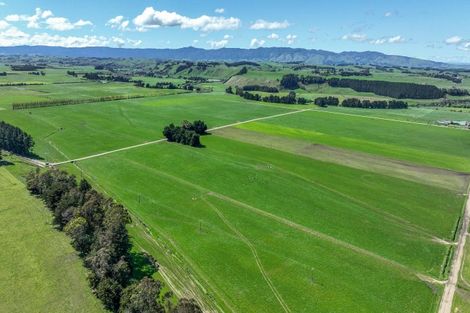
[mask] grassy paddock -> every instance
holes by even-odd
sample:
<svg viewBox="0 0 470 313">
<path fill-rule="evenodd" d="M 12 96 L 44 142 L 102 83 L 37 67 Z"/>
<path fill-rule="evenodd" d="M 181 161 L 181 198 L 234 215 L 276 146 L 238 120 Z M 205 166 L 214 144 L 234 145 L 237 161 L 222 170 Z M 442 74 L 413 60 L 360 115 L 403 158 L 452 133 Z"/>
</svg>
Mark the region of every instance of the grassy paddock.
<svg viewBox="0 0 470 313">
<path fill-rule="evenodd" d="M 438 300 L 439 289 L 431 289 L 415 278 L 413 272 L 420 272 L 438 278 L 447 247 L 433 242 L 427 234 L 446 237 L 451 235 L 453 224 L 459 215 L 462 199 L 446 190 L 312 160 L 213 136 L 205 137 L 206 148 L 197 150 L 169 143 L 117 154 L 79 163 L 85 173 L 125 205 L 148 226 L 152 233 L 166 241 L 175 258 L 181 258 L 222 307 L 261 312 L 278 312 L 280 307 L 255 262 L 257 258 L 283 300 L 294 311 L 310 311 L 316 308 L 334 307 L 337 312 L 375 311 L 385 306 L 392 312 L 402 312 L 404 307 L 416 312 L 432 312 Z M 303 232 L 296 228 L 272 218 L 269 213 L 373 253 L 373 257 Z M 298 297 L 298 290 L 313 297 L 308 300 Z M 342 272 L 341 280 L 331 279 L 335 272 Z M 366 296 L 358 291 L 368 289 Z M 408 297 L 421 300 L 411 302 Z M 405 265 L 396 267 L 393 262 Z M 390 201 L 383 202 L 385 195 Z"/>
<path fill-rule="evenodd" d="M 86 280 L 86 273 L 79 258 L 74 251 L 65 235 L 53 230 L 50 223 L 51 217 L 48 211 L 40 201 L 30 196 L 24 185 L 7 170 L 20 165 L 0 166 L 0 234 L 2 238 L 0 245 L 2 256 L 0 260 L 0 312 L 55 312 L 59 313 L 70 312 L 105 312 L 100 303 L 92 293 Z"/>
</svg>

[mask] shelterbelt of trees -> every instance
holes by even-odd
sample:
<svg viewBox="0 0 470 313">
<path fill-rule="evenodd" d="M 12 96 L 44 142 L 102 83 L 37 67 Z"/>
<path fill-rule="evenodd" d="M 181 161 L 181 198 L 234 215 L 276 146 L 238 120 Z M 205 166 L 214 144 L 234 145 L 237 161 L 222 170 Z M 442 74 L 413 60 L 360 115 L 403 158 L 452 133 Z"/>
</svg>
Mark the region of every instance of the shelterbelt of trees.
<svg viewBox="0 0 470 313">
<path fill-rule="evenodd" d="M 272 103 L 295 104 L 306 104 L 310 101 L 308 99 L 301 97 L 297 97 L 296 93 L 292 91 L 286 96 L 280 96 L 271 94 L 267 96 L 262 96 L 258 94 L 251 93 L 243 90 L 243 88 L 236 87 L 234 92 L 232 87 L 230 86 L 226 89 L 226 93 L 231 94 L 235 94 L 245 99 L 255 101 L 259 101 Z"/>
<path fill-rule="evenodd" d="M 89 103 L 102 102 L 133 99 L 142 98 L 149 96 L 147 95 L 114 95 L 110 96 L 107 96 L 91 98 L 79 99 L 62 99 L 42 101 L 21 103 L 12 103 L 12 110 L 21 110 L 47 107 L 56 106 L 73 105 Z"/>
<path fill-rule="evenodd" d="M 19 128 L 9 124 L 3 121 L 0 121 L 0 150 L 4 150 L 20 155 L 26 156 L 32 153 L 32 149 L 34 145 L 34 141 L 31 136 Z"/>
<path fill-rule="evenodd" d="M 126 226 L 131 220 L 127 210 L 121 205 L 93 189 L 86 180 L 81 180 L 78 184 L 75 177 L 56 169 L 52 169 L 42 173 L 38 170 L 30 173 L 27 178 L 27 188 L 32 194 L 41 198 L 52 212 L 54 225 L 60 230 L 65 232 L 71 239 L 72 244 L 84 261 L 85 266 L 91 271 L 88 278 L 91 287 L 96 295 L 109 311 L 122 313 L 135 312 L 164 313 L 168 312 L 175 313 L 203 313 L 194 300 L 181 299 L 176 306 L 169 301 L 167 296 L 161 297 L 162 285 L 160 281 L 155 280 L 148 275 L 142 279 L 134 278 L 133 273 L 133 265 L 130 252 L 131 246 Z M 157 269 L 156 261 L 152 259 L 150 263 Z"/>
<path fill-rule="evenodd" d="M 359 108 L 372 109 L 408 109 L 408 103 L 403 101 L 395 100 L 387 101 L 376 100 L 372 101 L 370 100 L 362 100 L 354 98 L 344 99 L 341 103 L 341 107 Z M 332 106 L 336 106 L 340 105 L 339 99 L 335 97 L 321 97 L 315 99 L 314 103 L 319 106 L 323 107 Z"/>
<path fill-rule="evenodd" d="M 350 88 L 358 92 L 371 92 L 378 95 L 401 99 L 405 98 L 414 99 L 435 99 L 444 98 L 445 92 L 437 87 L 432 85 L 424 85 L 412 83 L 393 82 L 372 80 L 341 79 L 335 78 L 328 79 L 328 84 L 332 87 Z"/>
</svg>

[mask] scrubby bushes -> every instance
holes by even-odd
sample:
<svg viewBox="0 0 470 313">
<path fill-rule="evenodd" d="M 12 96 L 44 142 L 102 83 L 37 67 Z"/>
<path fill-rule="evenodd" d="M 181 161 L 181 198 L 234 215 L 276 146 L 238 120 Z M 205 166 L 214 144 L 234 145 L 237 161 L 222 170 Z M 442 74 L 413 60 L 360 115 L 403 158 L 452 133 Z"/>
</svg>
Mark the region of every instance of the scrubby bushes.
<svg viewBox="0 0 470 313">
<path fill-rule="evenodd" d="M 21 155 L 31 155 L 31 150 L 34 146 L 34 142 L 31 136 L 19 128 L 2 121 L 0 121 L 0 151 L 1 149 L 15 153 Z"/>
<path fill-rule="evenodd" d="M 125 208 L 93 189 L 86 180 L 82 180 L 77 184 L 76 178 L 63 171 L 53 169 L 43 173 L 36 171 L 29 174 L 27 178 L 27 188 L 33 194 L 41 198 L 52 212 L 54 223 L 58 229 L 64 231 L 71 239 L 73 247 L 78 251 L 90 273 L 88 280 L 97 297 L 101 300 L 107 309 L 113 312 L 177 312 L 178 307 L 165 306 L 160 297 L 161 283 L 147 276 L 140 280 L 132 277 L 132 263 L 130 251 L 131 246 L 126 226 L 130 221 L 130 216 Z M 191 312 L 200 312 L 199 306 Z"/>
</svg>

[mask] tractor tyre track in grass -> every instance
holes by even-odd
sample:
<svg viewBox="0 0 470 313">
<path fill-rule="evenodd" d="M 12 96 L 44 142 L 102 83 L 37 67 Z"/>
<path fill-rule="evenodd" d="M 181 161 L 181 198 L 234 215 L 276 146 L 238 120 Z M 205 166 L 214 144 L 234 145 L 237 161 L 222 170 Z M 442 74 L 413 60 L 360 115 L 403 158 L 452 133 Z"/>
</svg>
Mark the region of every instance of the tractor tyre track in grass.
<svg viewBox="0 0 470 313">
<path fill-rule="evenodd" d="M 298 231 L 302 232 L 325 241 L 329 242 L 355 252 L 372 258 L 397 269 L 401 270 L 413 275 L 418 275 L 419 273 L 411 268 L 396 261 L 392 260 L 370 251 L 333 237 L 305 226 L 296 223 L 292 221 L 234 199 L 222 194 L 215 192 L 204 187 L 181 178 L 161 171 L 137 162 L 136 161 L 128 160 L 128 162 L 147 171 L 155 174 L 172 180 L 195 189 L 208 196 L 211 196 L 235 205 L 241 208 L 247 209 L 259 215 L 278 222 Z"/>
<path fill-rule="evenodd" d="M 177 265 L 167 271 L 163 268 L 162 276 L 170 286 L 174 286 L 173 292 L 194 298 L 201 306 L 204 312 L 225 312 L 218 304 L 208 300 L 203 296 L 207 294 L 207 291 L 192 273 L 188 276 L 187 270 Z M 173 241 L 161 229 L 157 229 L 159 234 L 184 260 L 188 264 L 196 271 L 198 276 L 202 279 L 207 286 L 211 286 L 213 291 L 217 296 L 231 312 L 237 312 L 226 298 L 221 295 L 220 291 L 214 288 L 209 282 L 208 278 L 204 276 L 201 272 Z M 162 244 L 156 240 L 154 234 L 136 213 L 129 211 L 131 217 L 135 226 L 139 228 L 143 233 L 142 239 L 157 247 L 163 253 L 169 257 L 165 247 L 162 248 Z M 100 191 L 117 200 L 121 199 L 118 195 L 107 192 L 105 188 L 98 183 L 94 176 L 87 173 L 79 167 L 77 163 L 72 164 L 87 177 L 91 181 L 99 187 Z M 189 278 L 189 284 L 187 280 L 183 281 L 185 277 Z M 179 258 L 172 254 L 171 257 Z M 203 291 L 204 295 L 197 291 Z M 214 303 L 217 308 L 213 309 Z M 175 265 L 176 261 L 171 263 Z M 179 289 L 176 285 L 180 285 Z"/>
<path fill-rule="evenodd" d="M 469 195 L 470 189 L 470 185 L 467 194 L 467 199 L 464 210 L 463 219 L 461 226 L 456 249 L 452 263 L 448 281 L 447 282 L 444 289 L 439 308 L 438 313 L 451 313 L 452 309 L 453 301 L 458 282 L 460 272 L 463 266 L 463 262 L 465 247 L 468 231 L 470 220 L 470 199 Z"/>
<path fill-rule="evenodd" d="M 202 200 L 216 213 L 226 226 L 232 230 L 236 234 L 238 238 L 248 246 L 252 253 L 256 263 L 263 277 L 267 284 L 285 312 L 290 313 L 291 311 L 276 288 L 266 272 L 259 257 L 256 249 L 252 243 L 239 231 L 234 227 L 218 208 L 208 201 L 202 196 Z"/>
</svg>

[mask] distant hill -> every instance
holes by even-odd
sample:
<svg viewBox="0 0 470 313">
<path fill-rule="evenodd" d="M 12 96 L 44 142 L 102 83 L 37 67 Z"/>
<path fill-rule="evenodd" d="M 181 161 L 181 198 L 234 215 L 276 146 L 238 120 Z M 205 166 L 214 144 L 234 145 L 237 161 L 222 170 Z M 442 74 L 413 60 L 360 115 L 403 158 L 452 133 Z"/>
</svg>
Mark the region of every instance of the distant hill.
<svg viewBox="0 0 470 313">
<path fill-rule="evenodd" d="M 121 58 L 141 58 L 186 60 L 197 61 L 262 61 L 285 62 L 303 62 L 308 64 L 325 65 L 366 65 L 393 66 L 443 68 L 457 67 L 461 66 L 402 56 L 388 55 L 377 52 L 345 52 L 337 53 L 321 50 L 296 49 L 290 48 L 266 48 L 250 49 L 228 48 L 213 50 L 208 50 L 191 47 L 176 49 L 135 49 L 100 47 L 72 48 L 41 46 L 18 46 L 14 47 L 0 47 L 0 55 L 31 55 L 73 57 Z"/>
</svg>

